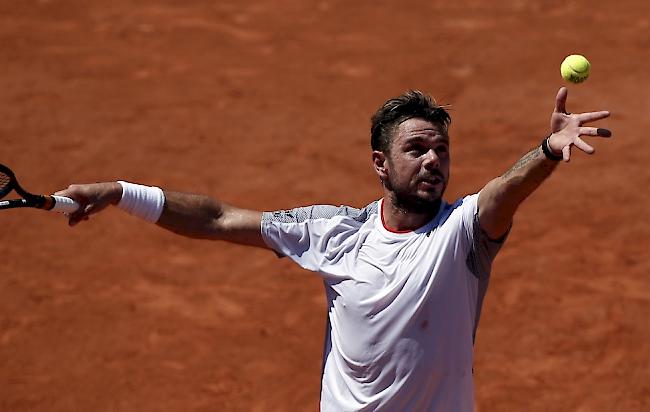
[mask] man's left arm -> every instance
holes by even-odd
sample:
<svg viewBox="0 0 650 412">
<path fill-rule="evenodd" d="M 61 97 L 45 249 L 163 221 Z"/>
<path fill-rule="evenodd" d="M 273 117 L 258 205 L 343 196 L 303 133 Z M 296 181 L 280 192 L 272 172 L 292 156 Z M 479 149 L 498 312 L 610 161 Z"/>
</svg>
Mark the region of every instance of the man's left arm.
<svg viewBox="0 0 650 412">
<path fill-rule="evenodd" d="M 611 132 L 606 129 L 583 126 L 584 124 L 609 117 L 609 112 L 605 111 L 571 114 L 566 112 L 567 89 L 563 87 L 557 92 L 555 108 L 551 117 L 551 128 L 552 134 L 539 146 L 529 152 L 520 159 L 504 174 L 490 181 L 480 192 L 478 202 L 478 209 L 480 226 L 491 239 L 499 239 L 507 232 L 511 225 L 514 214 L 521 203 L 540 186 L 545 179 L 557 168 L 559 159 L 569 162 L 573 145 L 588 154 L 592 154 L 596 151 L 579 136 L 590 136 L 611 137 Z"/>
</svg>

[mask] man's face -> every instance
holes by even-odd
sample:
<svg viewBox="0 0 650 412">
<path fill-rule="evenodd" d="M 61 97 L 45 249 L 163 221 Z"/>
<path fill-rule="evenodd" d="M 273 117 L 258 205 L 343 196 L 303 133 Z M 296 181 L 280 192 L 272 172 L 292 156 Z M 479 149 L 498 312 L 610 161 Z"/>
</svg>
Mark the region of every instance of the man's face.
<svg viewBox="0 0 650 412">
<path fill-rule="evenodd" d="M 386 188 L 393 193 L 393 200 L 397 206 L 405 210 L 420 213 L 427 213 L 437 209 L 437 205 L 446 189 L 449 178 L 450 161 L 449 140 L 446 129 L 442 126 L 417 118 L 411 118 L 399 124 L 391 143 L 390 152 L 385 154 L 385 174 L 383 178 Z"/>
</svg>

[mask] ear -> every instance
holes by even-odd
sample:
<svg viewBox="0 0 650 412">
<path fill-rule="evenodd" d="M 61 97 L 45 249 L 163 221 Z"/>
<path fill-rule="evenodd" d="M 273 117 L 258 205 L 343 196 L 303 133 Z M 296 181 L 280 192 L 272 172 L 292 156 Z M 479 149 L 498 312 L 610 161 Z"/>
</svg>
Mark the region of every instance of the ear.
<svg viewBox="0 0 650 412">
<path fill-rule="evenodd" d="M 386 154 L 381 151 L 372 151 L 372 158 L 373 166 L 375 170 L 381 181 L 385 181 L 388 176 L 388 172 L 387 168 L 388 164 Z"/>
</svg>

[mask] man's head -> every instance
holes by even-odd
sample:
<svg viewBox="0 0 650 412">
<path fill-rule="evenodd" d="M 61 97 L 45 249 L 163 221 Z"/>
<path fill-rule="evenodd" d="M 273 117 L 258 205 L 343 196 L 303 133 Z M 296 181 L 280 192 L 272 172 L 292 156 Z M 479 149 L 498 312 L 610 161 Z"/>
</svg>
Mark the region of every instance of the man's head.
<svg viewBox="0 0 650 412">
<path fill-rule="evenodd" d="M 400 96 L 389 100 L 372 116 L 371 135 L 371 145 L 373 152 L 373 163 L 376 171 L 395 206 L 408 212 L 425 213 L 435 210 L 446 188 L 449 177 L 449 147 L 448 128 L 451 118 L 444 108 L 436 104 L 431 97 L 418 91 L 408 91 Z"/>
</svg>

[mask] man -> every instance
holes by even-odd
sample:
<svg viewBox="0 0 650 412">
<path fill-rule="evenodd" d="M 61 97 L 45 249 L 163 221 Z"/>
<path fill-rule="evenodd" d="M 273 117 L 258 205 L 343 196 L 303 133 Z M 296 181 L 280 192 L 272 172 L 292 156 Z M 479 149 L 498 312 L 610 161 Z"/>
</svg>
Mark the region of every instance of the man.
<svg viewBox="0 0 650 412">
<path fill-rule="evenodd" d="M 385 103 L 372 118 L 371 139 L 373 166 L 383 186 L 384 197 L 362 209 L 330 206 L 313 206 L 268 213 L 240 209 L 204 196 L 170 192 L 125 182 L 73 185 L 58 194 L 71 197 L 82 204 L 82 209 L 69 217 L 71 226 L 112 204 L 183 236 L 222 240 L 270 249 L 321 275 L 325 284 L 328 304 L 328 320 L 322 377 L 321 410 L 326 411 L 467 411 L 473 410 L 473 343 L 493 259 L 505 240 L 517 207 L 556 169 L 559 160 L 569 161 L 573 146 L 591 155 L 595 150 L 581 139 L 582 135 L 609 137 L 610 131 L 582 124 L 609 117 L 608 111 L 569 115 L 565 109 L 567 90 L 562 87 L 557 94 L 549 136 L 502 175 L 490 181 L 480 192 L 447 204 L 442 198 L 449 178 L 450 162 L 449 114 L 421 92 L 410 91 Z"/>
</svg>

